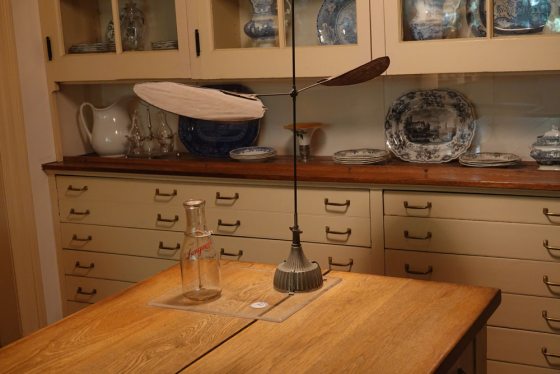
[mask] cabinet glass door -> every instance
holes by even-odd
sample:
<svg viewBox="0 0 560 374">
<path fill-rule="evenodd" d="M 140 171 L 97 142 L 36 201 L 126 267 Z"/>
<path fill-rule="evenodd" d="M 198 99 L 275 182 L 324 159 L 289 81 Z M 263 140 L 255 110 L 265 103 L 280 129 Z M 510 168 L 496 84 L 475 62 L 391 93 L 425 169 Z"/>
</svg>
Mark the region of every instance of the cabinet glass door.
<svg viewBox="0 0 560 374">
<path fill-rule="evenodd" d="M 371 60 L 370 17 L 369 0 L 205 0 L 189 6 L 197 9 L 197 19 L 189 23 L 198 24 L 195 32 L 199 39 L 200 49 L 193 58 L 193 70 L 197 69 L 198 77 L 205 78 L 228 77 L 235 78 L 282 77 L 289 76 L 291 71 L 292 15 L 294 20 L 297 61 L 299 76 L 322 76 L 336 74 Z"/>
</svg>

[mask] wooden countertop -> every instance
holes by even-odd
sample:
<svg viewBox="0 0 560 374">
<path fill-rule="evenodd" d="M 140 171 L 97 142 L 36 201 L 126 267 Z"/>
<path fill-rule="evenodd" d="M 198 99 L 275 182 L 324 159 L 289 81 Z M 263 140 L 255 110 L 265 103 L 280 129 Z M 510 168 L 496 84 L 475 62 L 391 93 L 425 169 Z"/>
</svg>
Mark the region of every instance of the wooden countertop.
<svg viewBox="0 0 560 374">
<path fill-rule="evenodd" d="M 457 187 L 545 191 L 560 191 L 560 172 L 538 170 L 536 162 L 524 162 L 516 166 L 504 168 L 475 168 L 462 166 L 456 161 L 443 164 L 425 164 L 409 163 L 393 159 L 383 164 L 369 165 L 343 165 L 334 163 L 330 157 L 314 157 L 309 163 L 298 163 L 298 178 L 303 181 L 310 181 L 340 183 L 356 183 L 376 185 L 430 186 Z M 191 176 L 270 180 L 291 180 L 293 176 L 293 166 L 291 156 L 280 156 L 270 161 L 252 163 L 218 159 L 201 159 L 186 155 L 170 159 L 141 159 L 107 158 L 87 156 L 65 157 L 63 161 L 44 164 L 43 168 L 47 171 L 80 171 Z"/>
<path fill-rule="evenodd" d="M 342 272 L 330 273 L 343 280 L 282 323 L 222 316 L 149 306 L 148 302 L 180 283 L 179 267 L 175 266 L 119 294 L 97 303 L 0 350 L 0 371 L 9 373 L 32 372 L 85 372 L 108 373 L 137 372 L 236 372 L 304 372 L 345 371 L 395 373 L 446 372 L 485 323 L 500 303 L 500 290 L 435 282 Z M 228 262 L 223 267 L 223 283 L 226 288 L 228 276 L 236 276 L 247 267 L 270 270 L 275 267 L 269 265 Z"/>
</svg>

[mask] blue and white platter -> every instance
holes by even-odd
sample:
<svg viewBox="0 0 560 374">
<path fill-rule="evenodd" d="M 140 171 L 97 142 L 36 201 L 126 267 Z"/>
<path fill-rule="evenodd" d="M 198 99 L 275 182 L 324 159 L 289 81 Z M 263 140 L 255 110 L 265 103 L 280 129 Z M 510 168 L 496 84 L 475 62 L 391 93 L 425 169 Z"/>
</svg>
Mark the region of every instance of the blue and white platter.
<svg viewBox="0 0 560 374">
<path fill-rule="evenodd" d="M 356 15 L 356 0 L 324 0 L 317 17 L 317 29 L 319 42 L 324 45 L 357 44 Z"/>
<path fill-rule="evenodd" d="M 476 130 L 475 110 L 471 103 L 459 92 L 446 89 L 437 89 L 433 90 L 417 90 L 406 93 L 393 102 L 386 116 L 385 129 L 386 143 L 389 149 L 400 159 L 411 162 L 434 163 L 448 162 L 455 159 L 467 151 L 470 146 Z"/>
</svg>

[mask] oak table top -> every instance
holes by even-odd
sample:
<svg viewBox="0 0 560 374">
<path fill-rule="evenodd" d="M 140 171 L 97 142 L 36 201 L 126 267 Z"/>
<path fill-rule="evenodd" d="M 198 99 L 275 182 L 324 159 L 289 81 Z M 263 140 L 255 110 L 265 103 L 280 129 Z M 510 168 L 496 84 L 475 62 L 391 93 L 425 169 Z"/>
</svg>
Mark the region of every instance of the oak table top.
<svg viewBox="0 0 560 374">
<path fill-rule="evenodd" d="M 149 302 L 180 283 L 179 267 L 175 266 L 149 279 L 0 349 L 0 373 L 42 372 L 118 373 L 131 372 L 161 373 L 222 372 L 240 373 L 358 371 L 393 373 L 439 372 L 447 370 L 485 324 L 500 302 L 500 291 L 489 288 L 343 272 L 330 272 L 342 281 L 283 322 L 279 323 L 148 306 Z M 224 287 L 227 287 L 227 275 L 237 275 L 248 267 L 255 269 L 274 269 L 272 265 L 229 262 L 223 265 Z"/>
</svg>

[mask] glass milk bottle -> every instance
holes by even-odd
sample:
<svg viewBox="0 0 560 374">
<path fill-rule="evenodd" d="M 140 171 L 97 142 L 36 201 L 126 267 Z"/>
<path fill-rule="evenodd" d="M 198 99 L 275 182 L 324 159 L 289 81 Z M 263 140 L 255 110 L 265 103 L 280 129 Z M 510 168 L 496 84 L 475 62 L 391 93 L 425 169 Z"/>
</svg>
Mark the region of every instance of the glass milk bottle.
<svg viewBox="0 0 560 374">
<path fill-rule="evenodd" d="M 183 203 L 186 212 L 187 224 L 181 256 L 181 274 L 183 295 L 188 299 L 195 301 L 208 301 L 219 297 L 221 293 L 219 256 L 214 247 L 212 239 L 211 232 L 207 229 L 205 215 L 205 201 L 201 199 L 190 199 Z"/>
</svg>

